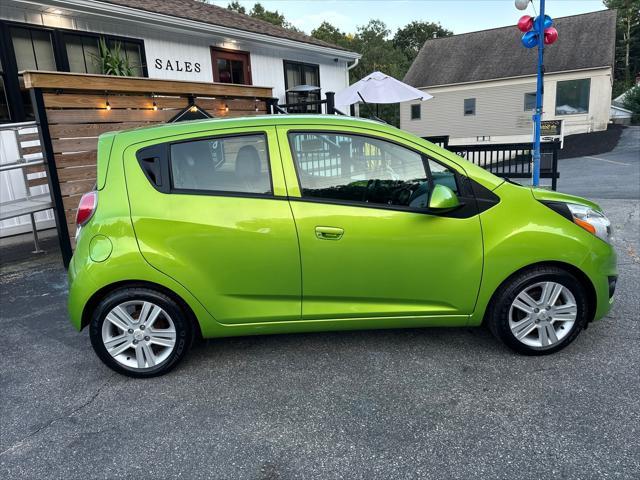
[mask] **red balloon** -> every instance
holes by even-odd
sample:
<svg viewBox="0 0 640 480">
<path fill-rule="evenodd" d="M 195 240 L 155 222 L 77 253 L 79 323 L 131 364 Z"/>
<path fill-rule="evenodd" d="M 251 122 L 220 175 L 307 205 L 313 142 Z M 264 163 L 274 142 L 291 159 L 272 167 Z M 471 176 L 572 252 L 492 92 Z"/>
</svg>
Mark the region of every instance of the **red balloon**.
<svg viewBox="0 0 640 480">
<path fill-rule="evenodd" d="M 558 38 L 558 32 L 555 27 L 550 27 L 544 30 L 544 44 L 549 45 L 553 44 Z"/>
<path fill-rule="evenodd" d="M 526 33 L 527 32 L 533 28 L 533 17 L 532 17 L 528 15 L 523 15 L 518 21 L 517 26 L 519 30 Z"/>
</svg>

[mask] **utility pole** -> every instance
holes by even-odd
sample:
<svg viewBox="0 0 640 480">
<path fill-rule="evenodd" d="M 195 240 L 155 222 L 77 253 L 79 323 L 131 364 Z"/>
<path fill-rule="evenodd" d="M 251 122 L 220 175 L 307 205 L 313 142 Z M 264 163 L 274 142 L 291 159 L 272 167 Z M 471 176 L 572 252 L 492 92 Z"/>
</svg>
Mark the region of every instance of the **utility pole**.
<svg viewBox="0 0 640 480">
<path fill-rule="evenodd" d="M 544 33 L 545 11 L 545 0 L 540 0 L 540 8 L 535 26 L 538 36 L 538 53 L 537 76 L 536 105 L 536 109 L 533 116 L 534 126 L 533 145 L 534 143 L 533 158 L 533 168 L 532 183 L 535 187 L 539 186 L 540 174 L 541 148 L 541 124 L 543 108 L 544 83 Z"/>
</svg>

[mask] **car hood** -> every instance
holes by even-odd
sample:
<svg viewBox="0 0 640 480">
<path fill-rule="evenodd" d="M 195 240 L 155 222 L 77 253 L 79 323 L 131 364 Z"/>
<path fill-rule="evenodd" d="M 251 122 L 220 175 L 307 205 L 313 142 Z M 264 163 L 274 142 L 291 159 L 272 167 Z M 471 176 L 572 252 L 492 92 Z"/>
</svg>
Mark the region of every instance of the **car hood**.
<svg viewBox="0 0 640 480">
<path fill-rule="evenodd" d="M 538 188 L 531 188 L 532 193 L 535 198 L 540 201 L 553 201 L 583 205 L 598 211 L 602 212 L 601 207 L 597 204 L 582 197 L 572 195 Z"/>
</svg>

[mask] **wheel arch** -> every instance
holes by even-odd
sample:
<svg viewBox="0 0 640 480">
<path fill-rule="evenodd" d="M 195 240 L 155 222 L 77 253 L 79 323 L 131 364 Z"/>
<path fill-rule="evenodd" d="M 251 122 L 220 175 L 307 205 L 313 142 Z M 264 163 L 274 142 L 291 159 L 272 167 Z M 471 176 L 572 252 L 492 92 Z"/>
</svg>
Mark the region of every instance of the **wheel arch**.
<svg viewBox="0 0 640 480">
<path fill-rule="evenodd" d="M 107 295 L 119 290 L 129 288 L 146 288 L 158 291 L 169 297 L 178 303 L 185 313 L 194 327 L 194 331 L 199 338 L 202 338 L 201 326 L 193 310 L 183 298 L 172 290 L 160 284 L 154 282 L 139 280 L 126 280 L 109 284 L 96 291 L 87 301 L 84 306 L 82 313 L 80 329 L 84 329 L 91 321 L 91 314 L 103 298 Z"/>
<path fill-rule="evenodd" d="M 506 284 L 514 277 L 528 270 L 549 266 L 563 269 L 574 276 L 586 290 L 588 306 L 587 324 L 593 320 L 597 306 L 597 295 L 595 287 L 587 275 L 580 269 L 574 265 L 565 262 L 557 261 L 543 261 L 527 265 L 513 272 L 500 283 L 495 289 L 485 307 L 482 319 L 482 324 L 484 324 L 491 306 L 501 288 Z"/>
</svg>

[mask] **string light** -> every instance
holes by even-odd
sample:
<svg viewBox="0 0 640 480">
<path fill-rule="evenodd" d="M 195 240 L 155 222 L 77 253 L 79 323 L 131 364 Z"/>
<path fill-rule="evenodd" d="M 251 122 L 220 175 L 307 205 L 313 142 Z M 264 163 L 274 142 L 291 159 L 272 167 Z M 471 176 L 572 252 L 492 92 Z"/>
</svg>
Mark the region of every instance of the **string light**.
<svg viewBox="0 0 640 480">
<path fill-rule="evenodd" d="M 153 98 L 152 107 L 153 111 L 157 111 L 158 109 L 158 107 L 155 98 L 155 94 L 152 93 L 152 100 Z"/>
<path fill-rule="evenodd" d="M 196 105 L 193 105 L 190 107 L 190 111 L 194 113 L 198 111 L 198 107 Z"/>
<path fill-rule="evenodd" d="M 228 104 L 225 103 L 224 111 L 227 112 L 229 112 L 229 108 Z"/>
<path fill-rule="evenodd" d="M 255 100 L 254 98 L 255 106 L 255 112 L 259 112 L 259 109 L 257 97 Z"/>
<path fill-rule="evenodd" d="M 109 111 L 111 110 L 111 106 L 109 102 L 108 92 L 105 92 L 105 101 L 106 99 L 105 108 L 108 112 Z"/>
</svg>

